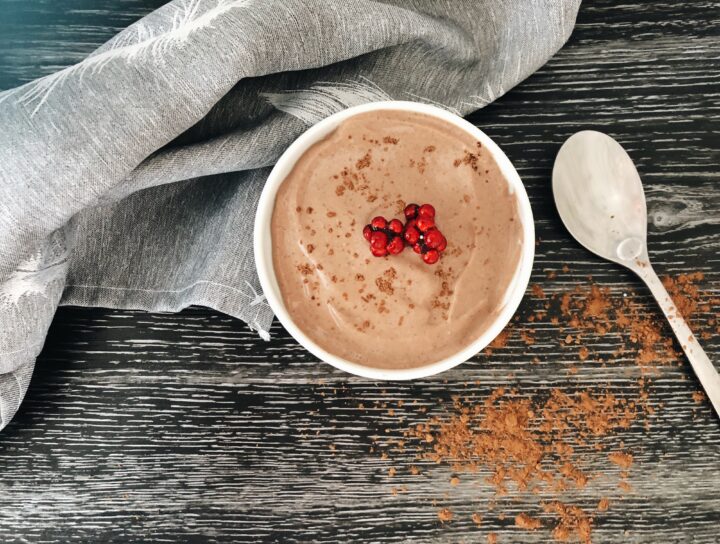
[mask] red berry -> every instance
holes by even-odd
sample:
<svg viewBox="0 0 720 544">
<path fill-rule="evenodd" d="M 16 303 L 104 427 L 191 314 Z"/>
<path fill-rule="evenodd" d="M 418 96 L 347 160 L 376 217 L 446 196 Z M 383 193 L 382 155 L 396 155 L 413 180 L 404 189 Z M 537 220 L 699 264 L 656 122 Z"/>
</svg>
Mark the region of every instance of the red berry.
<svg viewBox="0 0 720 544">
<path fill-rule="evenodd" d="M 390 242 L 387 246 L 387 252 L 393 255 L 396 255 L 402 252 L 404 248 L 404 244 L 401 237 L 395 236 Z"/>
<path fill-rule="evenodd" d="M 394 219 L 389 222 L 388 227 L 389 230 L 397 234 L 401 234 L 403 229 L 403 225 L 401 221 L 397 219 Z"/>
<path fill-rule="evenodd" d="M 428 264 L 433 264 L 437 262 L 439 258 L 439 252 L 435 249 L 430 249 L 422 255 L 423 261 Z"/>
<path fill-rule="evenodd" d="M 418 205 L 416 204 L 408 204 L 404 209 L 404 214 L 407 219 L 413 219 L 417 216 L 418 212 Z"/>
<path fill-rule="evenodd" d="M 376 216 L 378 217 L 373 218 L 371 222 L 371 226 L 375 229 L 382 229 L 386 228 L 387 224 L 387 222 L 385 218 L 381 216 Z"/>
<path fill-rule="evenodd" d="M 439 252 L 443 252 L 446 249 L 447 245 L 447 241 L 445 237 L 443 235 L 441 241 L 439 244 L 436 248 Z"/>
<path fill-rule="evenodd" d="M 431 204 L 424 204 L 420 207 L 416 204 L 408 204 L 403 210 L 406 220 L 405 224 L 399 219 L 388 220 L 381 216 L 374 217 L 369 225 L 363 227 L 363 236 L 369 242 L 372 254 L 377 257 L 401 254 L 406 244 L 412 247 L 414 252 L 422 255 L 423 261 L 428 264 L 434 264 L 439 260 L 441 252 L 447 248 L 447 240 L 440 230 L 436 228 L 435 221 L 436 210 Z"/>
<path fill-rule="evenodd" d="M 424 241 L 427 246 L 432 249 L 437 249 L 439 246 L 443 238 L 443 236 L 439 230 L 434 228 L 429 230 L 425 234 Z"/>
<path fill-rule="evenodd" d="M 423 233 L 428 231 L 434 227 L 435 223 L 433 218 L 425 216 L 421 216 L 416 220 L 417 228 Z"/>
<path fill-rule="evenodd" d="M 406 226 L 404 234 L 404 238 L 409 245 L 414 245 L 419 241 L 420 235 L 419 231 L 413 226 Z"/>
<path fill-rule="evenodd" d="M 364 238 L 368 241 L 370 241 L 372 232 L 373 232 L 372 229 L 371 225 L 366 225 L 363 229 L 363 234 Z"/>
<path fill-rule="evenodd" d="M 433 206 L 429 204 L 424 204 L 419 208 L 418 213 L 418 215 L 423 216 L 423 215 L 432 218 L 436 217 L 435 216 L 435 210 Z"/>
<path fill-rule="evenodd" d="M 375 231 L 371 233 L 370 244 L 373 249 L 385 249 L 387 245 L 388 241 L 388 237 L 386 233 L 382 231 Z"/>
</svg>

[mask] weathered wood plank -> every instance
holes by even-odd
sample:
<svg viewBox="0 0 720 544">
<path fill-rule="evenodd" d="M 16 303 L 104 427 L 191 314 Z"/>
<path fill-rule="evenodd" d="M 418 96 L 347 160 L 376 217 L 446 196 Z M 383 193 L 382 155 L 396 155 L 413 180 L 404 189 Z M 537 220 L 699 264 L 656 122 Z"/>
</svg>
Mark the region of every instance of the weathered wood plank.
<svg viewBox="0 0 720 544">
<path fill-rule="evenodd" d="M 418 421 L 417 405 L 438 413 L 455 393 L 481 398 L 500 385 L 516 387 L 521 395 L 540 395 L 552 388 L 607 387 L 617 395 L 632 396 L 639 370 L 630 359 L 603 367 L 591 360 L 580 362 L 562 343 L 557 328 L 527 318 L 542 302 L 529 292 L 513 328 L 535 332 L 536 343 L 529 348 L 516 334 L 490 357 L 483 355 L 439 377 L 408 383 L 376 383 L 347 376 L 313 359 L 276 325 L 270 344 L 257 339 L 242 323 L 206 310 L 191 309 L 177 315 L 64 308 L 59 311 L 26 401 L 14 422 L 0 435 L 0 532 L 7 541 L 48 542 L 111 541 L 304 541 L 473 542 L 494 530 L 502 542 L 547 542 L 550 534 L 519 532 L 512 523 L 489 515 L 479 531 L 470 520 L 470 512 L 485 510 L 493 496 L 480 474 L 451 489 L 447 467 L 429 467 L 420 478 L 400 469 L 393 479 L 386 475 L 391 463 L 368 451 L 374 436 Z M 540 240 L 532 282 L 541 284 L 548 295 L 586 284 L 589 273 L 618 299 L 634 289 L 648 312 L 658 312 L 632 275 L 592 257 L 570 240 L 554 212 L 549 181 L 553 158 L 564 138 L 581 128 L 599 128 L 619 138 L 636 162 L 646 185 L 649 206 L 651 254 L 660 274 L 704 270 L 703 290 L 720 297 L 720 187 L 717 174 L 720 97 L 717 28 L 720 10 L 717 2 L 619 2 L 596 0 L 584 3 L 572 41 L 545 67 L 496 103 L 470 117 L 505 149 L 529 188 Z M 664 368 L 651 387 L 650 403 L 657 411 L 646 430 L 640 422 L 610 440 L 635 452 L 630 481 L 635 490 L 597 519 L 593 542 L 718 542 L 720 519 L 720 426 L 706 404 L 698 405 L 691 396 L 697 385 L 686 364 Z M 76 61 L 114 33 L 162 2 L 75 0 L 65 2 L 2 0 L 3 17 L 0 21 L 0 89 L 14 86 Z M 720 339 L 714 324 L 719 309 L 714 307 L 695 316 L 696 330 L 713 333 L 704 342 L 712 360 L 720 358 Z M 594 479 L 582 495 L 589 501 L 617 494 L 616 477 Z M 536 511 L 538 498 L 515 493 L 507 499 L 508 511 Z M 619 344 L 616 336 L 585 338 L 592 351 L 610 352 Z M 456 521 L 441 527 L 433 500 L 455 511 Z M 545 274 L 566 264 L 571 268 L 550 282 Z M 601 459 L 588 450 L 591 467 L 607 471 Z M 391 461 L 398 468 L 411 464 L 410 452 Z M 377 400 L 395 407 L 395 417 L 374 404 Z M 393 496 L 390 490 L 403 484 L 409 491 Z M 527 364 L 532 356 L 541 357 L 542 364 Z"/>
</svg>

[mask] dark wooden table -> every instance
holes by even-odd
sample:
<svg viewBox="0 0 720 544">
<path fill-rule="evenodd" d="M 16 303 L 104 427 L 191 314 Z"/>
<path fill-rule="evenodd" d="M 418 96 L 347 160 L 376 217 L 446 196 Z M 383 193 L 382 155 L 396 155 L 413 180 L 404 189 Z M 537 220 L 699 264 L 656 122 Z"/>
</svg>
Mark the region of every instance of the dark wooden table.
<svg viewBox="0 0 720 544">
<path fill-rule="evenodd" d="M 348 376 L 316 361 L 275 325 L 271 343 L 262 342 L 242 323 L 206 309 L 190 309 L 175 315 L 96 309 L 60 308 L 23 407 L 0 437 L 0 540 L 7 542 L 145 541 L 266 541 L 483 542 L 491 530 L 504 542 L 551 542 L 550 531 L 526 532 L 513 527 L 513 520 L 491 515 L 476 529 L 468 512 L 486 510 L 493 498 L 482 473 L 450 490 L 448 466 L 430 467 L 421 479 L 402 471 L 390 479 L 387 461 L 369 450 L 374 436 L 400 424 L 381 406 L 415 402 L 438 411 L 455 393 L 484 395 L 504 383 L 526 394 L 539 394 L 551 387 L 590 387 L 608 383 L 620 396 L 636 383 L 638 368 L 631 360 L 606 367 L 568 357 L 557 329 L 530 321 L 536 297 L 529 292 L 513 328 L 534 332 L 537 343 L 529 347 L 516 336 L 490 357 L 482 355 L 444 375 L 411 383 L 377 383 Z M 552 206 L 550 175 L 553 158 L 565 137 L 582 128 L 606 130 L 624 144 L 640 169 L 648 200 L 651 255 L 660 274 L 703 270 L 702 290 L 716 296 L 720 290 L 720 187 L 718 176 L 720 119 L 720 5 L 716 2 L 627 2 L 595 0 L 583 4 L 573 38 L 545 67 L 495 103 L 469 117 L 504 148 L 526 183 L 536 217 L 539 242 L 532 281 L 551 294 L 588 284 L 587 274 L 620 298 L 635 289 L 646 313 L 659 313 L 636 278 L 615 266 L 598 260 L 577 246 L 563 229 Z M 596 517 L 593 542 L 720 542 L 720 424 L 707 403 L 698 404 L 691 395 L 699 387 L 683 359 L 654 377 L 649 400 L 656 411 L 646 425 L 636 424 L 617 438 L 636 455 L 629 482 L 634 489 L 615 507 Z M 75 62 L 125 26 L 162 3 L 154 0 L 0 0 L 0 89 L 10 88 Z M 696 313 L 693 321 L 712 360 L 720 360 L 720 341 L 715 324 L 717 306 Z M 440 502 L 459 514 L 452 523 L 441 524 L 436 517 Z M 585 339 L 592 350 L 610 349 L 604 336 Z M 586 492 L 593 500 L 606 491 L 601 483 Z M 566 264 L 570 270 L 551 281 L 546 276 Z M 394 496 L 390 488 L 405 485 L 408 491 Z M 405 424 L 414 424 L 413 412 L 407 412 Z"/>
</svg>

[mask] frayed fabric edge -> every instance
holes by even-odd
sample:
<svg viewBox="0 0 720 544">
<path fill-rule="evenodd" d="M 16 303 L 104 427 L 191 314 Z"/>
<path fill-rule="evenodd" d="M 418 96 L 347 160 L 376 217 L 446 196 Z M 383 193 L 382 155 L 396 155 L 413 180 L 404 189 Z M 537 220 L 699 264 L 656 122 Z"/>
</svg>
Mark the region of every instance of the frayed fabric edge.
<svg viewBox="0 0 720 544">
<path fill-rule="evenodd" d="M 231 286 L 208 281 L 197 281 L 186 289 L 172 290 L 160 290 L 81 285 L 67 285 L 59 306 L 96 307 L 123 310 L 137 310 L 151 312 L 162 312 L 177 313 L 191 306 L 202 306 L 219 312 L 242 321 L 265 341 L 271 341 L 270 328 L 274 315 L 265 301 L 249 305 L 246 294 Z"/>
</svg>

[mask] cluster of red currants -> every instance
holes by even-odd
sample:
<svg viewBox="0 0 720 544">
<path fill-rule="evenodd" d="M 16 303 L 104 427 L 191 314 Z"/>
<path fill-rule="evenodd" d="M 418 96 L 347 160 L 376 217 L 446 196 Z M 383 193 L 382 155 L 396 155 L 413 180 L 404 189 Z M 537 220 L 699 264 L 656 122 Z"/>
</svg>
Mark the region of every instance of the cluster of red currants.
<svg viewBox="0 0 720 544">
<path fill-rule="evenodd" d="M 447 241 L 435 224 L 435 208 L 429 204 L 424 204 L 420 206 L 416 204 L 408 204 L 404 210 L 406 221 L 405 225 L 398 219 L 387 220 L 381 216 L 375 217 L 363 230 L 364 237 L 370 244 L 371 251 L 374 256 L 379 257 L 400 254 L 406 245 L 412 247 L 415 252 L 422 255 L 423 261 L 428 264 L 433 264 L 438 261 L 441 253 L 446 249 Z"/>
</svg>

